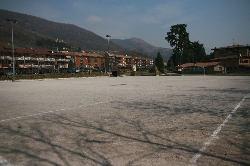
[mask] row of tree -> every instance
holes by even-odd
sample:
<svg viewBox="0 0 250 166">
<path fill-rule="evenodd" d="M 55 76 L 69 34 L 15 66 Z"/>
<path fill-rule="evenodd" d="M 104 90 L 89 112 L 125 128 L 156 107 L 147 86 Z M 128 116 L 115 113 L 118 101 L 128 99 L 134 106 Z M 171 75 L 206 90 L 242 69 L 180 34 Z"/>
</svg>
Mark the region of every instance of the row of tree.
<svg viewBox="0 0 250 166">
<path fill-rule="evenodd" d="M 168 69 L 173 70 L 175 66 L 182 65 L 180 64 L 187 63 L 206 62 L 211 58 L 212 54 L 207 56 L 205 50 L 204 46 L 197 41 L 191 42 L 189 39 L 189 34 L 186 30 L 187 24 L 179 24 L 171 26 L 170 31 L 171 32 L 167 32 L 167 37 L 164 38 L 169 42 L 171 47 L 173 47 L 173 55 L 169 58 L 168 63 Z"/>
</svg>

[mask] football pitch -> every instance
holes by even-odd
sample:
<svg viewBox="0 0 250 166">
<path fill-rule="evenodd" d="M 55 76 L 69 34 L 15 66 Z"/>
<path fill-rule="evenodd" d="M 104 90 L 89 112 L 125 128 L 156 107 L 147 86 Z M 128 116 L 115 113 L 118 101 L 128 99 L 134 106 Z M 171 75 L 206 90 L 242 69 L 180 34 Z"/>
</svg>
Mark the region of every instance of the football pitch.
<svg viewBox="0 0 250 166">
<path fill-rule="evenodd" d="M 98 165 L 103 166 L 134 166 L 143 165 L 173 166 L 214 165 L 231 166 L 250 165 L 250 76 L 245 76 L 126 76 L 122 77 L 107 77 L 37 80 L 24 80 L 13 82 L 4 81 L 0 82 L 0 165 L 10 165 L 24 166 L 28 165 L 47 166 L 57 165 L 66 166 Z"/>
</svg>

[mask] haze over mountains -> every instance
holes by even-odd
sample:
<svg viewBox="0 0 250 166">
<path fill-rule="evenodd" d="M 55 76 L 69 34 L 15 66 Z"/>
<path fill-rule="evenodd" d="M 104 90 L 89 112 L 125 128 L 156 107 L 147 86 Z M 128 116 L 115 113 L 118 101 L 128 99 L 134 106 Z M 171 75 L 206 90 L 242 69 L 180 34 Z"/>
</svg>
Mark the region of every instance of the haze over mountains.
<svg viewBox="0 0 250 166">
<path fill-rule="evenodd" d="M 164 60 L 167 61 L 170 56 L 171 56 L 172 52 L 172 50 L 168 48 L 156 47 L 148 43 L 141 39 L 137 38 L 133 37 L 135 38 L 125 39 L 124 40 L 118 39 L 111 39 L 111 41 L 123 47 L 128 49 L 133 50 L 144 52 L 150 57 L 156 57 L 158 52 L 160 52 Z"/>
<path fill-rule="evenodd" d="M 11 42 L 11 22 L 7 22 L 6 18 L 16 19 L 18 24 L 13 24 L 14 30 L 14 41 L 15 47 L 36 48 L 36 43 L 37 39 L 42 38 L 54 40 L 58 39 L 63 41 L 75 47 L 81 47 L 82 50 L 89 51 L 102 51 L 107 50 L 107 40 L 105 37 L 105 33 L 103 37 L 97 35 L 93 32 L 77 26 L 72 24 L 59 23 L 51 21 L 41 18 L 24 14 L 9 11 L 0 9 L 0 46 L 10 47 L 9 45 Z M 134 38 L 122 40 L 120 39 L 114 39 L 110 38 L 109 47 L 110 51 L 119 51 L 120 53 L 124 53 L 131 54 L 135 55 L 135 52 L 146 54 L 152 58 L 156 58 L 158 50 L 160 52 L 164 60 L 167 61 L 171 54 L 173 50 L 166 48 L 156 47 L 140 39 L 134 37 Z"/>
</svg>

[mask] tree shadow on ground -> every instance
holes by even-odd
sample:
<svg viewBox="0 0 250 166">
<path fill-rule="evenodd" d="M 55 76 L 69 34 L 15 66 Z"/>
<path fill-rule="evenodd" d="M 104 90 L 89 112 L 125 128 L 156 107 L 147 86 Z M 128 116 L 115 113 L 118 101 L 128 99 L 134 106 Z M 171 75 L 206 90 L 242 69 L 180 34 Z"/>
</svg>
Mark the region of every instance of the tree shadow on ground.
<svg viewBox="0 0 250 166">
<path fill-rule="evenodd" d="M 26 160 L 24 164 L 37 165 L 74 165 L 74 163 L 86 165 L 116 165 L 114 162 L 118 160 L 122 161 L 121 165 L 132 165 L 142 163 L 146 159 L 160 158 L 163 160 L 174 160 L 166 156 L 162 157 L 156 156 L 156 154 L 170 154 L 176 156 L 183 154 L 189 156 L 178 161 L 188 163 L 187 157 L 189 159 L 197 152 L 200 145 L 195 147 L 170 136 L 180 132 L 180 128 L 173 126 L 169 129 L 164 128 L 158 126 L 151 126 L 146 123 L 153 123 L 143 115 L 134 114 L 135 118 L 131 118 L 128 114 L 117 112 L 114 114 L 108 115 L 101 118 L 86 119 L 83 115 L 76 113 L 61 115 L 54 114 L 51 116 L 44 116 L 34 121 L 28 120 L 24 123 L 11 124 L 7 125 L 3 124 L 0 125 L 1 133 L 4 137 L 10 139 L 2 144 L 0 150 L 1 154 L 6 154 L 11 158 L 15 156 L 19 156 L 14 163 L 22 159 Z M 209 156 L 215 158 L 225 161 L 229 161 L 235 164 L 246 165 L 250 163 L 243 162 L 228 158 L 225 156 L 219 156 L 204 152 L 203 155 Z M 248 152 L 243 145 L 239 145 L 243 152 Z M 136 108 L 137 102 L 132 106 L 130 102 L 130 107 Z M 128 147 L 132 147 L 136 148 L 129 151 Z M 144 109 L 148 108 L 144 104 Z M 160 126 L 163 124 L 159 122 Z"/>
<path fill-rule="evenodd" d="M 94 116 L 85 116 L 81 107 L 76 111 L 39 116 L 32 119 L 27 118 L 22 121 L 16 121 L 0 124 L 0 135 L 1 139 L 0 148 L 0 154 L 13 163 L 24 165 L 100 165 L 107 166 L 120 164 L 121 165 L 145 165 L 156 159 L 166 163 L 173 160 L 182 163 L 187 164 L 192 157 L 198 152 L 204 142 L 219 125 L 229 112 L 224 110 L 226 104 L 231 110 L 235 104 L 236 97 L 230 96 L 232 89 L 217 91 L 216 90 L 212 96 L 211 89 L 201 89 L 208 93 L 202 94 L 194 93 L 192 97 L 181 92 L 179 96 L 168 96 L 171 100 L 164 102 L 156 102 L 163 96 L 154 96 L 154 100 L 149 99 L 136 99 L 130 102 L 124 101 L 116 101 L 110 102 L 110 106 L 104 106 L 97 111 L 95 106 L 91 106 L 83 109 L 89 109 L 93 111 Z M 238 160 L 239 155 L 233 157 L 214 154 L 207 152 L 201 154 L 222 161 L 228 161 L 236 165 L 248 165 L 250 161 Z M 243 136 L 249 136 L 250 128 L 244 126 L 250 126 L 249 121 L 245 120 L 244 123 L 233 124 L 241 128 L 237 133 Z M 234 145 L 243 153 L 249 154 L 249 142 L 244 141 Z M 238 115 L 244 117 L 249 117 L 249 113 L 246 110 Z M 226 93 L 225 97 L 218 97 L 217 93 Z M 234 93 L 246 93 L 246 91 L 236 91 L 234 88 Z M 232 140 L 227 139 L 227 144 L 233 144 Z M 192 139 L 198 135 L 201 136 L 196 140 Z M 175 157 L 184 155 L 184 157 L 176 159 Z M 105 112 L 109 108 L 114 110 Z M 200 99 L 198 102 L 197 97 Z"/>
</svg>

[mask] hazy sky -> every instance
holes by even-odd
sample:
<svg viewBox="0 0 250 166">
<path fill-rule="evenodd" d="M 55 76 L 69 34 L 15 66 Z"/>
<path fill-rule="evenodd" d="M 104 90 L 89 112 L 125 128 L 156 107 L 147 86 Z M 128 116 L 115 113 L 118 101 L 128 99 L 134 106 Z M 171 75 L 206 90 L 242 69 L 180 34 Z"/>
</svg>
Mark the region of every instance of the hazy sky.
<svg viewBox="0 0 250 166">
<path fill-rule="evenodd" d="M 155 46 L 162 47 L 171 48 L 165 37 L 170 30 L 170 26 L 177 24 L 187 24 L 187 31 L 190 37 L 190 41 L 198 41 L 203 44 L 207 48 L 211 48 L 232 45 L 234 40 L 235 43 L 242 45 L 250 44 L 250 0 L 0 0 L 0 8 L 13 11 L 40 17 L 52 21 L 63 23 L 68 23 L 73 24 L 91 31 L 104 38 L 108 34 L 114 39 L 126 39 L 134 37 L 142 39 Z"/>
</svg>

